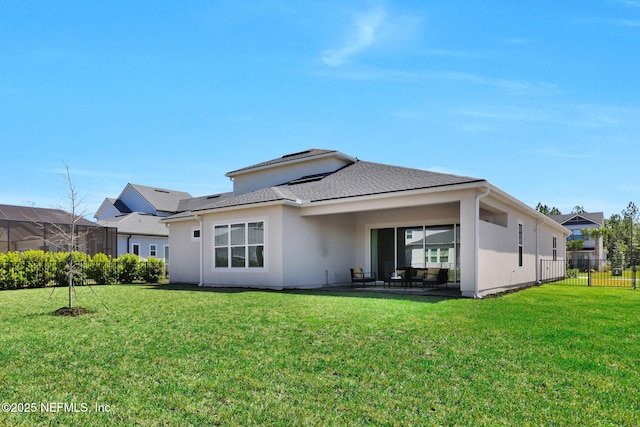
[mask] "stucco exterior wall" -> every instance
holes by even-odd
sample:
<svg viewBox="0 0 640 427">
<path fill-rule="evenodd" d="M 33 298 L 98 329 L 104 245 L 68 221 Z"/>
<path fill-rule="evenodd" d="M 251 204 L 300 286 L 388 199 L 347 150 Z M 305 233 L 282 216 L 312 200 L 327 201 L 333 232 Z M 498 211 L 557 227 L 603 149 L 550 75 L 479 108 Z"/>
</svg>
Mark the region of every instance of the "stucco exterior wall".
<svg viewBox="0 0 640 427">
<path fill-rule="evenodd" d="M 170 224 L 169 242 L 170 250 L 170 283 L 188 283 L 195 284 L 199 283 L 200 278 L 199 261 L 199 240 L 193 238 L 193 229 L 199 228 L 199 221 L 195 220 L 175 222 Z"/>
<path fill-rule="evenodd" d="M 316 217 L 300 217 L 298 208 L 285 208 L 283 220 L 286 225 L 284 232 L 283 261 L 283 286 L 288 287 L 318 287 L 350 282 L 350 274 L 349 269 L 354 266 L 356 255 L 356 235 L 354 218 L 353 214 L 327 215 Z"/>
<path fill-rule="evenodd" d="M 203 284 L 211 286 L 234 286 L 264 288 L 282 288 L 282 205 L 264 207 L 260 209 L 247 209 L 237 212 L 222 212 L 203 216 L 203 263 L 204 277 Z M 259 221 L 264 222 L 264 267 L 256 268 L 214 268 L 214 226 L 219 225 L 250 222 Z"/>
<path fill-rule="evenodd" d="M 507 227 L 480 220 L 479 224 L 478 285 L 478 294 L 483 294 L 500 289 L 532 284 L 540 279 L 540 259 L 551 259 L 553 250 L 553 236 L 558 236 L 558 259 L 564 259 L 564 236 L 539 219 L 524 211 L 518 210 L 490 198 L 487 202 L 507 213 Z M 523 238 L 522 242 L 523 252 L 523 259 L 522 266 L 519 265 L 519 224 L 522 224 Z"/>
<path fill-rule="evenodd" d="M 234 178 L 234 195 L 246 194 L 252 191 L 272 186 L 279 185 L 304 176 L 330 172 L 337 170 L 349 163 L 346 160 L 333 157 L 327 157 L 316 159 L 307 159 L 303 162 L 299 162 L 288 164 L 282 164 L 278 167 L 242 173 Z"/>
</svg>

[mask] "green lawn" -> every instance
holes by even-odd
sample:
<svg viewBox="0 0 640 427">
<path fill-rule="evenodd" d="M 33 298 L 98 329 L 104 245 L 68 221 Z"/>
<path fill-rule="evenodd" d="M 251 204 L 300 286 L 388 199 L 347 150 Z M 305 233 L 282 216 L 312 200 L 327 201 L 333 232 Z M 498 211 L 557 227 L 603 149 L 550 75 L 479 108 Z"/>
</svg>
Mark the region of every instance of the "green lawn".
<svg viewBox="0 0 640 427">
<path fill-rule="evenodd" d="M 218 291 L 198 291 L 196 287 L 126 285 L 97 287 L 77 289 L 76 302 L 94 313 L 76 318 L 51 316 L 51 312 L 65 304 L 66 289 L 36 289 L 0 291 L 0 401 L 11 403 L 16 411 L 35 402 L 35 413 L 0 412 L 0 425 L 118 426 L 291 425 L 453 425 L 616 426 L 640 424 L 640 290 L 566 287 L 548 284 L 498 298 L 479 300 L 399 296 L 365 293 Z"/>
</svg>

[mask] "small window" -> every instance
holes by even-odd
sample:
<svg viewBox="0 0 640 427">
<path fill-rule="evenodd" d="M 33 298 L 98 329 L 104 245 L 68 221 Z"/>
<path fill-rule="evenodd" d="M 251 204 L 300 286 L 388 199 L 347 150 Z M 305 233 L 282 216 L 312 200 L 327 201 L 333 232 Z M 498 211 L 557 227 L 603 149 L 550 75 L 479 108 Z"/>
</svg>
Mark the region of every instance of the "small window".
<svg viewBox="0 0 640 427">
<path fill-rule="evenodd" d="M 133 254 L 137 256 L 141 255 L 140 254 L 140 248 L 139 244 L 133 244 L 132 249 Z"/>
<path fill-rule="evenodd" d="M 523 267 L 523 224 L 519 222 L 518 227 L 518 265 L 519 267 Z"/>
<path fill-rule="evenodd" d="M 200 233 L 201 233 L 200 229 L 193 229 L 193 233 L 192 235 L 193 239 L 199 239 L 200 237 Z"/>
<path fill-rule="evenodd" d="M 552 238 L 552 257 L 553 261 L 557 261 L 557 236 L 554 235 Z"/>
<path fill-rule="evenodd" d="M 157 245 L 153 244 L 149 246 L 149 256 L 152 257 L 156 257 L 157 255 Z"/>
</svg>

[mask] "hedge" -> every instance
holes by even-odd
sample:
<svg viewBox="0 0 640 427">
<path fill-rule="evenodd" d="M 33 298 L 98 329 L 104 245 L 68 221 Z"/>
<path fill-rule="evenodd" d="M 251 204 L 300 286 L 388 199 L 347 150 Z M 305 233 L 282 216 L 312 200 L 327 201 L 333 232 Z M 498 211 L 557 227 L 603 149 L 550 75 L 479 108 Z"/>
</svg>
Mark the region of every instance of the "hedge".
<svg viewBox="0 0 640 427">
<path fill-rule="evenodd" d="M 144 260 L 133 254 L 126 254 L 116 259 L 104 254 L 97 254 L 92 257 L 80 252 L 59 252 L 55 253 L 38 250 L 31 250 L 23 252 L 16 252 L 0 253 L 0 290 L 68 285 L 70 268 L 72 268 L 74 285 L 82 285 L 90 283 L 101 284 L 133 283 L 135 282 L 156 283 L 164 278 L 165 269 L 163 260 L 151 258 Z"/>
</svg>

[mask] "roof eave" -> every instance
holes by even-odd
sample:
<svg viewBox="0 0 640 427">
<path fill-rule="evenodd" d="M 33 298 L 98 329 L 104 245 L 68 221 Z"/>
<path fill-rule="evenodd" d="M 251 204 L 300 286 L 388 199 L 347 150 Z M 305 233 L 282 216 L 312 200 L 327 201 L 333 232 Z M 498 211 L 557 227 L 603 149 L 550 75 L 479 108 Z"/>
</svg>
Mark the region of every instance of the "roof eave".
<svg viewBox="0 0 640 427">
<path fill-rule="evenodd" d="M 270 200 L 272 201 L 258 202 L 252 202 L 230 206 L 190 211 L 189 215 L 174 218 L 172 217 L 166 217 L 159 220 L 164 223 L 180 222 L 185 221 L 191 221 L 195 219 L 199 216 L 216 213 L 226 212 L 249 208 L 260 207 L 265 207 L 282 205 L 298 207 L 302 206 L 303 202 L 302 201 L 282 200 Z"/>
</svg>

